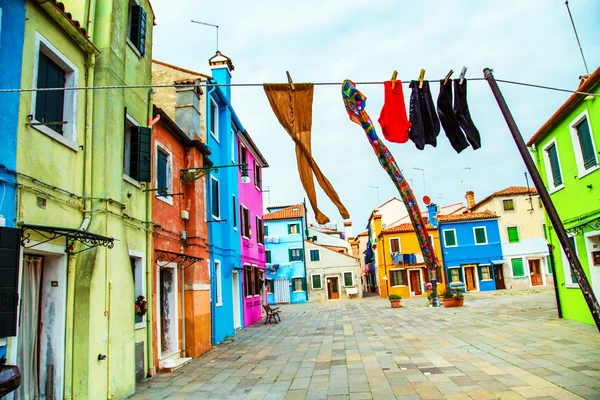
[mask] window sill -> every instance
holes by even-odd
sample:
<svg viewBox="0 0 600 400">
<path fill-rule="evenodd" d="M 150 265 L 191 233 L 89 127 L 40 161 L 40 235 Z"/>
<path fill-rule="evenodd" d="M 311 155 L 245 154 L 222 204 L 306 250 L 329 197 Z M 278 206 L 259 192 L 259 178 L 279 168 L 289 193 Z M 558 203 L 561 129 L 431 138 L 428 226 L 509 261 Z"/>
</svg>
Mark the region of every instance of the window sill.
<svg viewBox="0 0 600 400">
<path fill-rule="evenodd" d="M 123 176 L 123 180 L 140 189 L 142 188 L 140 182 L 132 178 L 126 174 L 124 172 Z"/>
<path fill-rule="evenodd" d="M 137 330 L 146 328 L 146 321 L 141 321 L 143 322 L 135 323 L 135 328 L 133 329 Z"/>
<path fill-rule="evenodd" d="M 295 290 L 292 292 L 297 293 L 303 293 L 306 291 L 300 290 Z"/>
<path fill-rule="evenodd" d="M 579 284 L 572 284 L 574 283 L 568 284 L 569 283 L 565 284 L 565 287 L 571 289 L 580 289 L 580 288 Z"/>
<path fill-rule="evenodd" d="M 40 125 L 29 125 L 34 129 L 48 136 L 52 139 L 58 142 L 72 150 L 78 152 L 79 149 L 77 143 L 71 140 L 66 138 L 62 135 L 51 129 L 46 126 Z M 37 123 L 38 121 L 32 119 L 31 123 Z"/>
<path fill-rule="evenodd" d="M 450 248 L 454 248 L 458 247 L 458 245 L 454 245 L 450 246 L 448 245 L 443 247 Z"/>
<path fill-rule="evenodd" d="M 481 279 L 482 282 L 486 282 L 493 281 L 492 279 Z"/>
<path fill-rule="evenodd" d="M 155 197 L 159 200 L 160 200 L 165 203 L 171 205 L 169 206 L 173 206 L 173 198 L 171 197 L 167 197 L 158 195 Z"/>
<path fill-rule="evenodd" d="M 561 190 L 565 187 L 564 183 L 559 186 L 550 188 L 549 189 L 549 193 L 550 195 L 555 193 Z"/>
<path fill-rule="evenodd" d="M 218 307 L 222 306 L 223 305 L 222 301 L 221 303 L 216 303 L 215 306 Z"/>
<path fill-rule="evenodd" d="M 480 246 L 487 245 L 490 243 L 475 243 L 475 246 Z"/>
<path fill-rule="evenodd" d="M 221 220 L 219 216 L 212 215 L 213 220 L 218 221 L 220 221 Z"/>
<path fill-rule="evenodd" d="M 584 171 L 579 171 L 578 175 L 578 179 L 581 179 L 586 176 L 594 172 L 600 168 L 599 165 L 597 165 L 595 166 L 590 168 Z"/>
<path fill-rule="evenodd" d="M 312 288 L 312 290 L 321 290 L 324 288 L 320 287 L 322 288 Z"/>
<path fill-rule="evenodd" d="M 132 41 L 131 41 L 129 37 L 126 37 L 126 41 L 129 46 L 134 52 L 138 57 L 138 58 L 142 58 L 143 57 L 140 51 L 135 46 Z"/>
<path fill-rule="evenodd" d="M 210 136 L 214 139 L 216 143 L 220 145 L 219 139 L 218 138 L 216 134 L 211 130 L 210 132 Z"/>
</svg>

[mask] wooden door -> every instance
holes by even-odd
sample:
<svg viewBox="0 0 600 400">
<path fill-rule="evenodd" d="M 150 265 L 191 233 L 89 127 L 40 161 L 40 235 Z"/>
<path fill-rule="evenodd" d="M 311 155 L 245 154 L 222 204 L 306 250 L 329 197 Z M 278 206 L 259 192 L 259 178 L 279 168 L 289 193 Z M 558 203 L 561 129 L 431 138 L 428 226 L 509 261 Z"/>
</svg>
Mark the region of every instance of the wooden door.
<svg viewBox="0 0 600 400">
<path fill-rule="evenodd" d="M 475 280 L 474 271 L 474 267 L 465 267 L 465 271 L 466 281 L 467 291 L 474 290 L 476 290 Z"/>
<path fill-rule="evenodd" d="M 420 277 L 420 271 L 414 271 L 414 270 L 409 272 L 410 276 L 411 288 L 411 292 L 415 295 L 420 295 L 422 294 Z"/>
<path fill-rule="evenodd" d="M 541 260 L 538 259 L 534 260 L 529 260 L 529 266 L 530 270 L 531 282 L 532 286 L 536 286 L 543 285 L 543 282 L 540 267 L 540 261 Z"/>
<path fill-rule="evenodd" d="M 339 291 L 338 278 L 336 277 L 329 277 L 328 276 L 327 281 L 328 299 L 331 300 L 338 299 L 340 298 Z"/>
<path fill-rule="evenodd" d="M 503 265 L 494 265 L 494 275 L 496 287 L 496 289 L 504 289 L 506 288 L 504 280 L 503 271 Z"/>
</svg>

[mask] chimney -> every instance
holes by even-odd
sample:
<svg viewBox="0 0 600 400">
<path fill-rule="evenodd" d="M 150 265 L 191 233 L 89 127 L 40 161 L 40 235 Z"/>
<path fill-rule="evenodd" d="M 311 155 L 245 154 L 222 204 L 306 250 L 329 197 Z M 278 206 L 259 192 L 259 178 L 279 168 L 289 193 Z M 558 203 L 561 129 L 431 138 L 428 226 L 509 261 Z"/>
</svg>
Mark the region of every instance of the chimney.
<svg viewBox="0 0 600 400">
<path fill-rule="evenodd" d="M 224 84 L 229 85 L 231 82 L 231 73 L 234 69 L 233 63 L 230 58 L 224 55 L 218 50 L 213 57 L 209 59 L 209 64 L 211 68 L 213 78 L 220 84 Z M 231 96 L 230 86 L 222 86 L 221 88 L 229 100 Z"/>
<path fill-rule="evenodd" d="M 346 240 L 350 241 L 353 236 L 352 233 L 352 222 L 350 221 L 346 221 L 345 223 L 344 221 L 344 225 Z"/>
<path fill-rule="evenodd" d="M 467 209 L 470 210 L 475 206 L 475 202 L 474 193 L 473 191 L 467 191 L 465 196 L 467 203 Z"/>
<path fill-rule="evenodd" d="M 200 97 L 203 93 L 200 86 L 194 87 L 176 87 L 175 122 L 192 141 L 201 135 L 200 126 Z M 201 80 L 189 79 L 176 81 L 175 84 L 189 85 L 194 84 L 199 84 Z M 205 144 L 206 138 L 199 137 Z"/>
<path fill-rule="evenodd" d="M 435 203 L 431 203 L 427 206 L 428 214 L 429 224 L 434 227 L 437 227 L 438 223 L 437 218 L 438 211 L 438 207 Z"/>
</svg>

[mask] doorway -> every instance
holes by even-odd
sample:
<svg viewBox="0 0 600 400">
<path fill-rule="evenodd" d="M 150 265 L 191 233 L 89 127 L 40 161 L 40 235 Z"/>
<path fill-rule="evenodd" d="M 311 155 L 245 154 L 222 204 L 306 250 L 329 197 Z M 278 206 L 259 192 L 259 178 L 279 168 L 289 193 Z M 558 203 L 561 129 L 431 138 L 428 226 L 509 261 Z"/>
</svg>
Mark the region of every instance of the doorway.
<svg viewBox="0 0 600 400">
<path fill-rule="evenodd" d="M 494 272 L 494 278 L 496 286 L 496 289 L 506 289 L 504 278 L 503 269 L 503 265 L 501 265 L 495 264 L 494 266 L 493 264 Z"/>
<path fill-rule="evenodd" d="M 239 276 L 237 271 L 234 271 L 232 275 L 232 285 L 233 307 L 234 329 L 238 329 L 242 327 L 241 316 L 241 302 L 239 286 Z"/>
<path fill-rule="evenodd" d="M 335 300 L 340 298 L 339 290 L 338 277 L 329 277 L 328 276 L 327 281 L 328 300 Z"/>
<path fill-rule="evenodd" d="M 466 287 L 467 291 L 477 290 L 475 278 L 475 267 L 473 266 L 465 266 L 464 269 L 465 273 Z"/>
<path fill-rule="evenodd" d="M 157 323 L 158 327 L 159 351 L 159 359 L 163 359 L 169 357 L 178 353 L 179 338 L 177 292 L 178 294 L 177 281 L 178 283 L 175 264 L 171 263 L 159 268 L 158 269 L 158 283 L 157 292 L 159 316 Z"/>
<path fill-rule="evenodd" d="M 585 234 L 586 239 L 585 241 L 586 247 L 586 251 L 588 255 L 588 259 L 590 274 L 590 284 L 592 288 L 593 293 L 595 294 L 596 298 L 600 298 L 600 238 L 599 231 L 593 231 Z"/>
<path fill-rule="evenodd" d="M 411 289 L 411 296 L 415 296 L 423 294 L 422 293 L 421 277 L 420 270 L 409 270 L 409 274 Z"/>
<path fill-rule="evenodd" d="M 531 283 L 532 286 L 536 286 L 543 285 L 543 283 L 541 271 L 541 264 L 539 259 L 535 259 L 531 260 L 528 260 L 529 266 L 530 271 Z"/>
</svg>

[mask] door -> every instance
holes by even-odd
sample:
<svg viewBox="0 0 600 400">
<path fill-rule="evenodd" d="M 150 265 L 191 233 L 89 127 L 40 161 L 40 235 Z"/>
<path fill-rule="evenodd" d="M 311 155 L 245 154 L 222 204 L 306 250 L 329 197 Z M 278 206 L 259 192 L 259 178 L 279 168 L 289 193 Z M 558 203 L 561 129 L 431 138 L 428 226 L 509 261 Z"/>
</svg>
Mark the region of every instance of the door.
<svg viewBox="0 0 600 400">
<path fill-rule="evenodd" d="M 328 299 L 331 300 L 339 299 L 340 298 L 339 291 L 338 278 L 336 277 L 328 277 L 327 279 Z"/>
<path fill-rule="evenodd" d="M 422 293 L 421 284 L 420 271 L 416 270 L 411 270 L 410 272 L 409 270 L 411 289 L 411 295 L 421 295 Z"/>
<path fill-rule="evenodd" d="M 290 279 L 275 279 L 275 304 L 286 303 L 290 302 Z"/>
<path fill-rule="evenodd" d="M 160 311 L 159 326 L 159 337 L 160 341 L 159 352 L 159 358 L 162 359 L 170 356 L 178 352 L 179 338 L 177 303 L 177 285 L 176 268 L 168 267 L 161 267 L 158 272 L 159 276 L 159 291 L 158 295 Z"/>
<path fill-rule="evenodd" d="M 493 266 L 494 268 L 494 275 L 496 287 L 498 289 L 504 289 L 506 288 L 504 280 L 503 271 L 503 265 L 497 265 L 497 264 Z"/>
<path fill-rule="evenodd" d="M 534 260 L 529 260 L 529 267 L 530 271 L 531 283 L 532 286 L 536 286 L 543 285 L 543 283 L 540 266 L 540 262 L 539 258 Z"/>
<path fill-rule="evenodd" d="M 232 273 L 232 287 L 233 305 L 234 329 L 238 329 L 242 327 L 241 318 L 241 302 L 239 286 L 239 276 L 237 272 Z"/>
<path fill-rule="evenodd" d="M 467 291 L 476 290 L 475 280 L 474 267 L 466 267 L 464 268 L 466 280 Z"/>
</svg>

